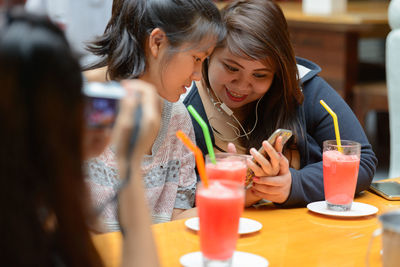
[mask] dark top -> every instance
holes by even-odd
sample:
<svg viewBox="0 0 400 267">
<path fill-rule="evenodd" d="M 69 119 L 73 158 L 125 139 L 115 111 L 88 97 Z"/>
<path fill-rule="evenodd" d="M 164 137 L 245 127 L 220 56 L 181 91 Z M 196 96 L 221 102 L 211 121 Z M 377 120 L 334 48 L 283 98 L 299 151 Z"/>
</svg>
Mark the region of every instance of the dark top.
<svg viewBox="0 0 400 267">
<path fill-rule="evenodd" d="M 292 179 L 292 184 L 290 194 L 286 202 L 277 205 L 283 207 L 304 206 L 311 202 L 324 200 L 323 174 L 322 153 L 323 141 L 328 140 L 335 140 L 335 134 L 333 121 L 330 115 L 319 102 L 322 98 L 337 115 L 341 138 L 343 140 L 350 140 L 359 142 L 361 145 L 361 153 L 359 173 L 357 182 L 356 193 L 367 190 L 373 178 L 376 169 L 377 159 L 367 138 L 361 125 L 348 105 L 328 83 L 317 74 L 322 70 L 319 66 L 312 62 L 301 58 L 297 58 L 297 62 L 302 84 L 304 99 L 304 103 L 296 109 L 304 136 L 296 136 L 297 140 L 297 146 L 300 156 L 300 170 L 290 168 Z M 183 102 L 187 106 L 191 104 L 207 123 L 210 127 L 198 90 L 195 83 Z M 202 131 L 197 122 L 192 118 L 197 144 L 204 154 L 208 154 Z M 214 145 L 214 137 L 212 131 L 210 131 L 211 137 Z"/>
</svg>

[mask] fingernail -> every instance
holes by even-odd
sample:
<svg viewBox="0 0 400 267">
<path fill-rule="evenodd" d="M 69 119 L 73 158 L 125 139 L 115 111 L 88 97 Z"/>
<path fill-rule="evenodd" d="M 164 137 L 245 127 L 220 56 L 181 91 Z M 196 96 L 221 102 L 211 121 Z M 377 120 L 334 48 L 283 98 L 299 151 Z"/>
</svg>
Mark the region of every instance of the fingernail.
<svg viewBox="0 0 400 267">
<path fill-rule="evenodd" d="M 254 178 L 253 176 L 253 181 L 257 182 L 261 179 L 259 177 L 255 176 Z"/>
</svg>

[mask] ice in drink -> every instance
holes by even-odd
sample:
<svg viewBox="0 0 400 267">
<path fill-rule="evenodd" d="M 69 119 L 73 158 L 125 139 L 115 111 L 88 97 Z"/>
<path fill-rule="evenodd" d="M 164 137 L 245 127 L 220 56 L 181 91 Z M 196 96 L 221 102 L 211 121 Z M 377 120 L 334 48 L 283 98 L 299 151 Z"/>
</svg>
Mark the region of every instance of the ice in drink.
<svg viewBox="0 0 400 267">
<path fill-rule="evenodd" d="M 197 191 L 196 198 L 200 223 L 200 229 L 199 233 L 201 250 L 205 258 L 209 260 L 229 260 L 232 256 L 235 249 L 238 237 L 239 219 L 242 213 L 244 206 L 244 191 L 243 184 L 238 182 L 226 180 L 210 180 L 208 189 L 200 185 Z"/>
<path fill-rule="evenodd" d="M 246 164 L 240 161 L 224 161 L 220 162 L 217 162 L 217 164 L 214 164 L 210 163 L 206 165 L 206 170 L 208 178 L 212 180 L 219 179 L 230 180 L 239 182 L 244 183 L 247 168 Z"/>
<path fill-rule="evenodd" d="M 356 154 L 346 155 L 336 150 L 323 151 L 323 173 L 324 181 L 325 199 L 328 204 L 339 205 L 351 205 L 355 192 L 358 177 L 360 157 Z"/>
<path fill-rule="evenodd" d="M 225 153 L 216 153 L 216 159 L 217 163 L 215 164 L 211 162 L 207 155 L 206 160 L 206 169 L 207 175 L 210 180 L 214 180 L 219 179 L 237 181 L 244 184 L 247 169 L 246 158 L 245 156 L 241 155 Z"/>
</svg>

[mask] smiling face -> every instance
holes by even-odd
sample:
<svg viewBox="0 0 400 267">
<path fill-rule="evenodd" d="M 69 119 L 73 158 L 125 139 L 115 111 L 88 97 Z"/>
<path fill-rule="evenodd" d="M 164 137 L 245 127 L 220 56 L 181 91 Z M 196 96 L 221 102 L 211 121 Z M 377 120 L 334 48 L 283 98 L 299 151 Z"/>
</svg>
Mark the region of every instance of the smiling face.
<svg viewBox="0 0 400 267">
<path fill-rule="evenodd" d="M 224 102 L 230 109 L 239 109 L 247 104 L 260 99 L 269 89 L 273 81 L 275 71 L 272 65 L 259 60 L 251 60 L 247 58 L 239 57 L 233 54 L 226 48 L 217 48 L 211 56 L 209 63 L 208 73 L 210 85 L 214 92 L 222 102 Z"/>
</svg>

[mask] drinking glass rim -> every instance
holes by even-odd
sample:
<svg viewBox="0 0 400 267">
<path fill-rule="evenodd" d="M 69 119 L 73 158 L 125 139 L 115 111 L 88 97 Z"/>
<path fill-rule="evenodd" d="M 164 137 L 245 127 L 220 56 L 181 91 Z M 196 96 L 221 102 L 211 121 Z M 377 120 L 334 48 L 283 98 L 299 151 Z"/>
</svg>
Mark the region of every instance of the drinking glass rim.
<svg viewBox="0 0 400 267">
<path fill-rule="evenodd" d="M 215 158 L 218 158 L 218 156 L 230 156 L 242 158 L 246 159 L 252 156 L 245 154 L 232 153 L 226 152 L 217 152 L 219 153 L 215 153 Z M 209 158 L 210 157 L 209 154 L 206 154 L 206 158 Z"/>
<path fill-rule="evenodd" d="M 341 147 L 347 148 L 356 147 L 358 146 L 361 147 L 361 144 L 358 142 L 350 140 L 341 140 Z M 324 142 L 323 140 L 323 145 L 328 145 L 334 147 L 338 147 L 336 140 L 325 140 Z"/>
<path fill-rule="evenodd" d="M 400 210 L 391 210 L 393 211 L 386 212 L 379 216 L 379 220 L 382 224 L 384 229 L 390 230 L 397 233 L 400 233 L 400 225 L 395 222 L 388 220 L 388 217 L 393 216 L 400 216 Z"/>
</svg>

